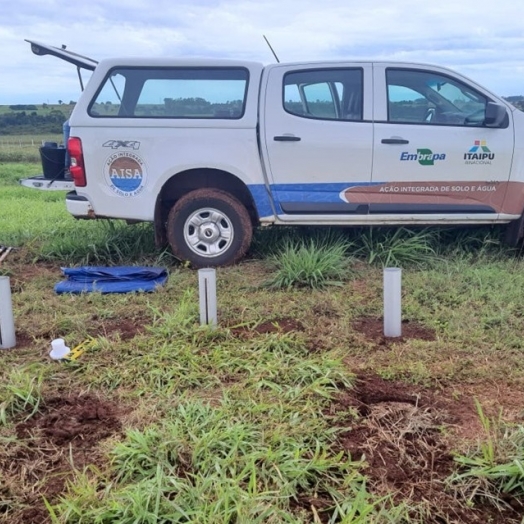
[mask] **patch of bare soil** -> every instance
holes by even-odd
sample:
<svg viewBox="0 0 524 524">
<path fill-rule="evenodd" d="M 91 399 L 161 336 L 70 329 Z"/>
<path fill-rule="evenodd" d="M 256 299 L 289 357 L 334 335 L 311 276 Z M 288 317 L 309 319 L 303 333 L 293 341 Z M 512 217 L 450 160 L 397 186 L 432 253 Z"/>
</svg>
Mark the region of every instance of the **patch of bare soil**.
<svg viewBox="0 0 524 524">
<path fill-rule="evenodd" d="M 49 279 L 58 281 L 61 276 L 59 264 L 53 263 L 37 262 L 39 263 L 31 264 L 23 263 L 23 265 L 18 268 L 15 264 L 11 264 L 11 267 L 16 269 L 12 272 L 15 274 L 11 277 L 11 288 L 13 293 L 17 293 L 22 292 L 25 288 L 26 284 L 38 279 Z"/>
<path fill-rule="evenodd" d="M 67 479 L 72 477 L 74 469 L 81 470 L 89 464 L 101 464 L 101 457 L 98 450 L 98 442 L 120 432 L 122 427 L 119 418 L 121 412 L 116 405 L 90 395 L 74 396 L 58 397 L 46 399 L 40 411 L 30 419 L 17 425 L 15 430 L 20 441 L 4 451 L 0 456 L 0 466 L 6 479 L 10 478 L 13 489 L 23 489 L 26 507 L 17 515 L 10 515 L 9 524 L 43 524 L 49 522 L 48 513 L 43 502 L 42 497 L 52 502 L 63 492 Z"/>
<path fill-rule="evenodd" d="M 31 347 L 34 341 L 32 337 L 23 331 L 17 330 L 15 334 L 16 342 L 16 349 L 23 349 Z"/>
<path fill-rule="evenodd" d="M 335 451 L 348 451 L 353 460 L 365 460 L 364 473 L 368 479 L 368 488 L 379 496 L 393 494 L 396 499 L 424 505 L 428 510 L 423 522 L 427 524 L 507 524 L 520 522 L 524 515 L 524 508 L 519 506 L 501 512 L 480 502 L 470 509 L 446 488 L 445 479 L 456 469 L 451 452 L 449 434 L 455 432 L 472 435 L 478 425 L 471 416 L 475 411 L 472 399 L 464 397 L 458 400 L 445 392 L 417 387 L 400 382 L 386 381 L 375 375 L 368 374 L 359 377 L 355 388 L 341 393 L 326 413 L 326 417 L 336 417 L 337 425 L 346 423 L 348 429 L 339 436 Z M 317 513 L 325 523 L 329 518 L 325 500 L 306 498 L 298 501 L 301 506 Z M 441 429 L 444 425 L 451 429 L 445 433 Z"/>
<path fill-rule="evenodd" d="M 100 319 L 95 313 L 91 318 L 89 329 L 90 335 L 94 337 L 102 335 L 108 338 L 114 338 L 118 337 L 121 341 L 129 341 L 137 335 L 142 334 L 145 330 L 145 325 L 150 324 L 150 320 L 144 317 L 109 319 Z"/>
<path fill-rule="evenodd" d="M 401 329 L 402 337 L 390 338 L 384 336 L 384 319 L 381 317 L 362 317 L 353 321 L 353 329 L 362 334 L 367 338 L 373 341 L 380 346 L 388 346 L 393 343 L 404 342 L 410 339 L 414 339 L 432 341 L 436 339 L 435 331 L 421 324 L 406 319 L 402 321 L 402 325 Z"/>
</svg>

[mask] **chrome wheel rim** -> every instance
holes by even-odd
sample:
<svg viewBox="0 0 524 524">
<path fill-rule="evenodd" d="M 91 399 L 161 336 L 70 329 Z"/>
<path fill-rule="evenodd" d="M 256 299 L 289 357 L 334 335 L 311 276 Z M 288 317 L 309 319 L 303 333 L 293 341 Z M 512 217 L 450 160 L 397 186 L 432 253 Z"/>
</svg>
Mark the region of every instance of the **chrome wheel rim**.
<svg viewBox="0 0 524 524">
<path fill-rule="evenodd" d="M 214 258 L 219 256 L 226 252 L 230 247 L 234 237 L 233 227 L 230 218 L 222 212 L 214 208 L 202 208 L 192 213 L 187 219 L 184 225 L 184 239 L 187 245 L 194 253 L 206 258 Z"/>
</svg>

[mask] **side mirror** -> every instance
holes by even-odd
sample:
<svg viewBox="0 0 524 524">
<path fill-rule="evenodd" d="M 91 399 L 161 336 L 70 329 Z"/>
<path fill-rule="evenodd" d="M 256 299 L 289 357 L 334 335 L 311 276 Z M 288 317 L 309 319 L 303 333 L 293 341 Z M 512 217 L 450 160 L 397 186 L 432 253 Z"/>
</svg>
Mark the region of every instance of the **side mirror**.
<svg viewBox="0 0 524 524">
<path fill-rule="evenodd" d="M 507 112 L 506 107 L 500 104 L 492 102 L 488 102 L 486 107 L 484 124 L 488 127 L 501 127 L 504 121 L 507 116 Z"/>
</svg>

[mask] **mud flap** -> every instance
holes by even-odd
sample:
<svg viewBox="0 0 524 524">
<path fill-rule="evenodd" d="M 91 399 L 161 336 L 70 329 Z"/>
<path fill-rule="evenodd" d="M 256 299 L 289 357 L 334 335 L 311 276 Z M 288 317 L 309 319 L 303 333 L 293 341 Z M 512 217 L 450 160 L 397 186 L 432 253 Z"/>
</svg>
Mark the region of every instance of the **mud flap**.
<svg viewBox="0 0 524 524">
<path fill-rule="evenodd" d="M 168 243 L 166 229 L 166 217 L 164 217 L 162 202 L 161 198 L 157 198 L 155 206 L 154 217 L 154 226 L 155 244 L 157 248 L 162 248 L 166 247 Z"/>
<path fill-rule="evenodd" d="M 524 212 L 520 218 L 514 221 L 510 222 L 507 226 L 504 240 L 505 244 L 511 247 L 517 247 L 521 240 L 524 236 Z"/>
</svg>

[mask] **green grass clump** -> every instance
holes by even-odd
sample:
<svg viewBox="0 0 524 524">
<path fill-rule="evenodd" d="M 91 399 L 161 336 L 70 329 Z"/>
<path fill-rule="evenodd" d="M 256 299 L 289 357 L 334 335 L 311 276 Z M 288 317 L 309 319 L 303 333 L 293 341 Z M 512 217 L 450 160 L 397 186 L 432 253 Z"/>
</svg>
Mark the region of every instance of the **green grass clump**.
<svg viewBox="0 0 524 524">
<path fill-rule="evenodd" d="M 40 405 L 42 398 L 41 392 L 43 380 L 43 371 L 36 366 L 29 366 L 24 368 L 14 368 L 5 376 L 0 384 L 0 425 L 7 425 L 15 415 L 29 412 L 26 418 L 29 418 L 36 413 Z"/>
<path fill-rule="evenodd" d="M 185 292 L 175 308 L 165 313 L 153 308 L 155 317 L 145 337 L 135 337 L 133 346 L 117 357 L 126 359 L 127 365 L 119 370 L 102 358 L 94 359 L 86 372 L 92 385 L 102 386 L 111 390 L 124 386 L 132 387 L 138 392 L 152 391 L 160 395 L 177 395 L 193 389 L 218 387 L 223 382 L 239 384 L 255 393 L 273 392 L 282 398 L 306 400 L 314 394 L 327 399 L 341 386 L 350 387 L 352 383 L 352 375 L 346 373 L 338 352 L 315 354 L 308 351 L 303 337 L 293 333 L 270 333 L 248 340 L 241 344 L 232 336 L 229 329 L 212 329 L 198 324 L 197 302 L 194 293 Z"/>
<path fill-rule="evenodd" d="M 320 288 L 330 285 L 340 285 L 347 273 L 349 265 L 349 259 L 347 255 L 350 244 L 340 237 L 336 238 L 328 235 L 324 238 L 319 235 L 308 240 L 287 241 L 279 251 L 270 257 L 270 261 L 276 268 L 276 274 L 265 284 L 269 287 L 276 288 L 289 288 L 293 287 Z"/>
<path fill-rule="evenodd" d="M 364 231 L 355 241 L 354 256 L 365 259 L 371 264 L 375 264 L 385 267 L 420 267 L 429 265 L 435 261 L 436 255 L 433 245 L 435 236 L 435 229 L 425 229 L 421 231 L 401 227 L 393 229 L 388 228 L 376 229 L 372 228 Z"/>
<path fill-rule="evenodd" d="M 518 251 L 504 244 L 504 236 L 505 230 L 503 226 L 497 225 L 492 226 L 480 226 L 440 228 L 435 230 L 435 249 L 440 257 L 451 258 L 464 257 L 477 260 L 481 258 L 506 258 L 516 255 L 514 254 Z"/>
<path fill-rule="evenodd" d="M 124 441 L 115 445 L 110 454 L 112 461 L 111 473 L 112 480 L 101 493 L 84 477 L 71 489 L 69 495 L 52 510 L 66 523 L 108 522 L 131 523 L 176 522 L 223 523 L 227 522 L 298 523 L 307 521 L 311 513 L 297 507 L 299 499 L 310 497 L 312 501 L 320 492 L 325 502 L 322 512 L 332 522 L 388 522 L 383 516 L 389 515 L 366 490 L 364 479 L 359 472 L 360 463 L 352 462 L 348 456 L 330 453 L 329 442 L 323 434 L 316 438 L 306 434 L 289 436 L 283 430 L 277 431 L 270 420 L 262 424 L 238 415 L 227 401 L 215 408 L 197 401 L 186 401 L 179 404 L 163 423 L 140 430 L 129 430 Z M 318 418 L 310 420 L 310 433 L 322 432 Z"/>
<path fill-rule="evenodd" d="M 519 501 L 524 495 L 524 425 L 505 425 L 500 419 L 492 420 L 484 414 L 480 403 L 476 401 L 478 412 L 484 433 L 484 439 L 480 441 L 477 447 L 468 454 L 455 457 L 460 469 L 449 480 L 457 492 L 468 500 L 471 505 L 481 501 L 492 505 L 499 509 L 504 508 L 512 498 Z"/>
<path fill-rule="evenodd" d="M 276 227 L 260 229 L 255 232 L 251 253 L 255 257 L 274 259 L 289 251 L 295 251 L 304 246 L 309 253 L 311 243 L 325 245 L 340 243 L 347 245 L 347 249 L 353 258 L 383 267 L 430 268 L 443 259 L 454 259 L 466 257 L 485 257 L 492 258 L 513 256 L 517 250 L 504 246 L 502 238 L 503 227 L 448 227 L 436 226 L 422 229 L 414 227 L 327 228 L 323 227 Z M 301 253 L 300 258 L 304 266 L 308 257 Z M 297 266 L 301 263 L 292 261 Z M 310 262 L 313 257 L 309 254 Z"/>
</svg>

